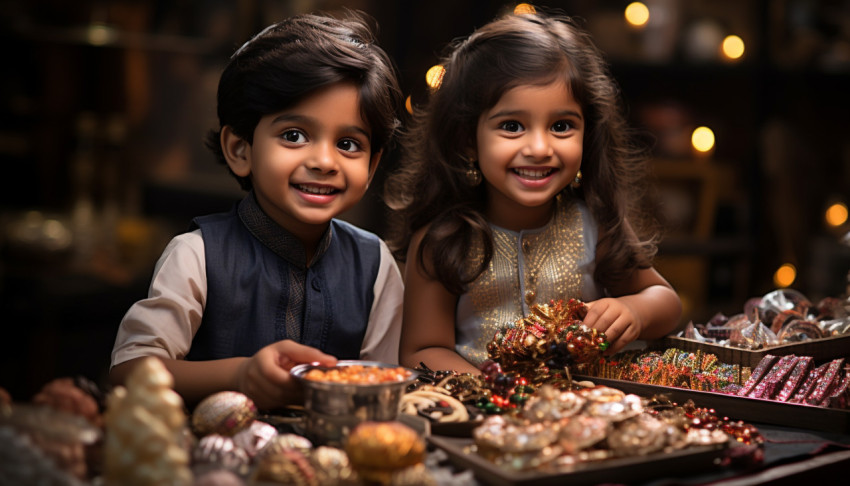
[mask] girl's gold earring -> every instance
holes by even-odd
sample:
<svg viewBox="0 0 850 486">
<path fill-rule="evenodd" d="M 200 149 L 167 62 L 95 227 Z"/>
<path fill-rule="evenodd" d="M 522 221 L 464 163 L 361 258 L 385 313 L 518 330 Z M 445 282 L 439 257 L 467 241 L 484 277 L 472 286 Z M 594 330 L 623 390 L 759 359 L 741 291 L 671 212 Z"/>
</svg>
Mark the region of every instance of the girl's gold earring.
<svg viewBox="0 0 850 486">
<path fill-rule="evenodd" d="M 575 179 L 570 183 L 570 185 L 573 189 L 577 189 L 581 187 L 582 178 L 582 174 L 580 169 L 576 175 Z"/>
<path fill-rule="evenodd" d="M 482 181 L 482 175 L 480 171 L 476 168 L 474 163 L 471 163 L 469 167 L 466 172 L 466 176 L 467 182 L 470 186 L 475 187 L 479 185 Z"/>
</svg>

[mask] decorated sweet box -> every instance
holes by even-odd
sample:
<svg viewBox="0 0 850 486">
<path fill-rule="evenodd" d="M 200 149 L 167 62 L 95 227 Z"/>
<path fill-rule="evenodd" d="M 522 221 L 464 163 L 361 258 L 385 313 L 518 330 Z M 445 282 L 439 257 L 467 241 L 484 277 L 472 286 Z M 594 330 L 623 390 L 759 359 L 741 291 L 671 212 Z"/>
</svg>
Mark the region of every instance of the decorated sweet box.
<svg viewBox="0 0 850 486">
<path fill-rule="evenodd" d="M 649 347 L 656 350 L 675 348 L 694 353 L 713 354 L 722 362 L 754 368 L 766 355 L 781 356 L 794 355 L 811 357 L 816 363 L 850 356 L 850 298 L 826 297 L 815 303 L 803 294 L 793 289 L 780 289 L 746 301 L 740 313 L 728 316 L 719 312 L 705 323 L 690 322 L 679 334 L 648 343 Z"/>
<path fill-rule="evenodd" d="M 656 350 L 662 350 L 672 348 L 676 348 L 695 353 L 699 351 L 705 354 L 713 354 L 722 362 L 749 367 L 755 367 L 767 355 L 784 356 L 788 355 L 809 356 L 818 362 L 826 361 L 844 357 L 850 357 L 850 334 L 841 335 L 794 343 L 778 345 L 760 349 L 746 349 L 717 344 L 709 343 L 683 337 L 669 336 L 659 340 L 647 342 L 648 348 Z"/>
</svg>

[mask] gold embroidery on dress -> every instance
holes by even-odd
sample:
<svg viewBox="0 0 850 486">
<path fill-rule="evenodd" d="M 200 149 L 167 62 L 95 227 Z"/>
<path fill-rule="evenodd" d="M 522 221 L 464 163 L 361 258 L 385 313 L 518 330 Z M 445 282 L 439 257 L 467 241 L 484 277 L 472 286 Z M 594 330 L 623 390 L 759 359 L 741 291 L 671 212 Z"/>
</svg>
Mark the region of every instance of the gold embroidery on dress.
<svg viewBox="0 0 850 486">
<path fill-rule="evenodd" d="M 528 307 L 535 303 L 546 303 L 554 299 L 581 298 L 582 278 L 578 263 L 586 253 L 581 212 L 577 204 L 559 200 L 554 219 L 542 231 L 534 233 L 522 233 L 522 241 L 518 241 L 519 234 L 493 228 L 494 256 L 487 269 L 469 286 L 468 291 L 474 314 L 481 322 L 481 328 L 473 342 L 459 347 L 459 351 L 474 364 L 480 364 L 487 359 L 486 347 L 498 330 L 511 326 L 524 315 L 523 299 Z M 483 251 L 479 242 L 470 249 L 470 254 L 480 259 Z M 526 299 L 529 292 L 533 293 L 533 299 Z"/>
</svg>

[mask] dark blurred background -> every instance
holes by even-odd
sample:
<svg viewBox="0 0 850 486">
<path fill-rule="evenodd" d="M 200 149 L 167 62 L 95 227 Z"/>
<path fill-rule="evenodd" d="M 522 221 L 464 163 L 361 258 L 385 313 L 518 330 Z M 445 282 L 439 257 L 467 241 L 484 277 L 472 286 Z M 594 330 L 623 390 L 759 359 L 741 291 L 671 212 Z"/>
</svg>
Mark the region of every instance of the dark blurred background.
<svg viewBox="0 0 850 486">
<path fill-rule="evenodd" d="M 296 13 L 354 8 L 369 12 L 380 25 L 379 40 L 397 63 L 413 110 L 427 98 L 425 74 L 445 45 L 519 3 L 475 0 L 319 0 L 31 1 L 0 1 L 0 32 L 4 73 L 0 78 L 0 225 L 0 319 L 3 323 L 1 384 L 18 400 L 26 400 L 52 377 L 82 375 L 103 384 L 117 325 L 129 305 L 145 295 L 155 260 L 170 237 L 184 229 L 193 216 L 227 209 L 243 193 L 203 146 L 202 136 L 215 125 L 215 91 L 220 70 L 233 50 L 264 26 Z M 652 140 L 653 168 L 669 225 L 656 265 L 680 292 L 685 306 L 683 321 L 704 322 L 717 313 L 738 314 L 747 299 L 786 285 L 814 299 L 846 293 L 850 249 L 841 237 L 848 232 L 846 213 L 850 183 L 850 1 L 774 0 L 645 0 L 651 16 L 642 28 L 625 21 L 627 1 L 533 1 L 581 19 L 608 57 L 632 123 Z M 380 175 L 363 204 L 344 218 L 383 235 L 386 230 Z M 699 125 L 711 128 L 716 144 L 703 154 L 692 147 L 691 134 Z M 719 50 L 728 35 L 738 36 L 745 45 L 744 55 L 733 60 Z M 775 273 L 782 264 L 794 265 L 791 276 L 775 281 Z M 383 171 L 394 167 L 394 153 L 384 158 Z"/>
</svg>

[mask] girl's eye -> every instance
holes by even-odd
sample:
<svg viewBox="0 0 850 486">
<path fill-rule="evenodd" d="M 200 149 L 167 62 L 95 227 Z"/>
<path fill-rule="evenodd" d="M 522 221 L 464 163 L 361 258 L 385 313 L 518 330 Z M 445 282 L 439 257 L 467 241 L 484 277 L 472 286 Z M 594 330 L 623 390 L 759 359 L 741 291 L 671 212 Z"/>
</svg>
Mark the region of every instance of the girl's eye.
<svg viewBox="0 0 850 486">
<path fill-rule="evenodd" d="M 355 140 L 351 139 L 344 139 L 339 141 L 337 145 L 340 150 L 347 152 L 355 152 L 361 149 L 360 143 Z"/>
<path fill-rule="evenodd" d="M 571 126 L 569 122 L 565 120 L 562 120 L 558 121 L 553 124 L 551 129 L 555 132 L 566 132 L 570 130 Z"/>
<path fill-rule="evenodd" d="M 500 124 L 499 128 L 506 131 L 511 132 L 517 132 L 521 131 L 523 127 L 519 122 L 511 120 L 512 121 L 506 121 Z"/>
<path fill-rule="evenodd" d="M 286 142 L 298 144 L 296 143 L 302 143 L 306 142 L 306 136 L 299 130 L 290 129 L 284 132 L 281 136 Z"/>
</svg>

